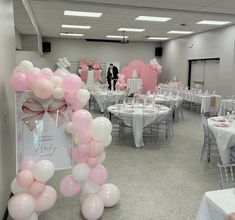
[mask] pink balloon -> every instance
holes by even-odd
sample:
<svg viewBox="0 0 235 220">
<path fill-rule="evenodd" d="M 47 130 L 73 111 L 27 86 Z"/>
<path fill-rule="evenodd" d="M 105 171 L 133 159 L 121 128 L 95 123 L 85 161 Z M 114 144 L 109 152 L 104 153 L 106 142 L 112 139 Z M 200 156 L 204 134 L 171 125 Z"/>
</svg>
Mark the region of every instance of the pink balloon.
<svg viewBox="0 0 235 220">
<path fill-rule="evenodd" d="M 12 74 L 10 78 L 10 84 L 12 88 L 16 91 L 23 91 L 27 89 L 28 89 L 29 85 L 29 82 L 27 78 L 27 74 L 26 74 L 22 72 L 16 72 Z"/>
<path fill-rule="evenodd" d="M 33 84 L 32 88 L 34 95 L 38 97 L 38 98 L 45 99 L 46 99 L 52 96 L 54 89 L 53 83 L 49 80 L 45 79 L 41 79 L 39 80 Z"/>
<path fill-rule="evenodd" d="M 90 144 L 89 150 L 88 152 L 90 156 L 95 156 L 93 157 L 100 155 L 104 150 L 104 144 L 102 142 L 98 141 L 92 140 Z"/>
<path fill-rule="evenodd" d="M 70 93 L 66 93 L 64 97 L 66 102 L 69 104 L 77 103 L 76 93 L 75 95 L 75 93 L 71 94 Z"/>
<path fill-rule="evenodd" d="M 92 169 L 91 170 L 90 175 L 89 177 L 91 181 L 98 184 L 102 184 L 106 181 L 107 177 L 108 173 L 107 175 L 107 171 L 106 169 L 102 164 L 98 164 L 97 166 Z"/>
<path fill-rule="evenodd" d="M 90 194 L 84 198 L 82 202 L 81 210 L 84 217 L 89 220 L 95 220 L 99 219 L 102 215 L 104 210 L 104 205 L 103 201 L 96 195 L 94 194 Z"/>
<path fill-rule="evenodd" d="M 42 194 L 39 195 L 36 199 L 35 211 L 40 212 L 48 210 L 55 204 L 57 198 L 57 194 L 54 188 L 50 186 L 47 185 L 46 187 L 45 185 L 45 189 Z"/>
<path fill-rule="evenodd" d="M 35 164 L 35 161 L 31 158 L 26 158 L 22 160 L 21 163 L 21 170 L 32 170 Z"/>
<path fill-rule="evenodd" d="M 54 73 L 54 75 L 61 77 L 63 79 L 66 75 L 70 74 L 67 70 L 58 68 Z"/>
<path fill-rule="evenodd" d="M 75 74 L 69 74 L 67 75 L 63 78 L 62 87 L 63 90 L 68 93 L 74 93 L 78 91 L 81 87 L 82 82 L 79 76 Z"/>
<path fill-rule="evenodd" d="M 28 192 L 34 196 L 37 196 L 41 194 L 45 189 L 45 184 L 41 182 L 35 181 L 34 181 L 29 188 Z"/>
<path fill-rule="evenodd" d="M 157 83 L 157 75 L 156 71 L 152 68 L 150 64 L 145 64 L 142 69 L 141 72 L 141 76 L 143 88 L 144 91 L 152 90 L 150 91 L 154 90 Z"/>
<path fill-rule="evenodd" d="M 67 197 L 71 197 L 76 195 L 80 190 L 81 186 L 80 183 L 79 183 L 72 178 L 72 175 L 67 175 L 69 176 L 65 176 L 62 180 L 60 184 L 60 191 L 63 195 L 63 196 Z"/>
<path fill-rule="evenodd" d="M 17 72 L 21 72 L 21 68 L 18 66 L 16 66 L 12 72 L 13 74 Z"/>
<path fill-rule="evenodd" d="M 87 130 L 83 132 L 78 132 L 78 135 L 79 143 L 84 144 L 89 144 L 91 141 L 91 135 L 90 131 L 87 131 Z"/>
<path fill-rule="evenodd" d="M 24 170 L 22 171 L 17 175 L 16 179 L 18 184 L 23 187 L 25 188 L 29 187 L 32 183 L 34 179 L 33 178 L 32 172 L 28 170 Z"/>
<path fill-rule="evenodd" d="M 9 200 L 8 205 L 8 209 L 10 216 L 14 219 L 25 219 L 29 218 L 33 214 L 35 207 L 35 199 L 29 194 L 25 193 L 22 193 L 15 195 Z"/>
<path fill-rule="evenodd" d="M 71 104 L 71 106 L 73 111 L 77 111 L 83 109 L 83 106 L 79 103 L 78 103 L 77 99 L 76 102 Z"/>
<path fill-rule="evenodd" d="M 97 166 L 98 162 L 97 158 L 95 157 L 89 157 L 87 162 L 90 167 L 93 167 Z"/>
<path fill-rule="evenodd" d="M 79 110 L 75 112 L 72 116 L 72 122 L 75 128 L 76 128 L 80 131 L 89 130 L 91 126 L 92 118 L 92 117 L 91 113 L 86 110 L 82 110 L 84 109 L 80 110 Z"/>
<path fill-rule="evenodd" d="M 37 80 L 42 79 L 41 73 L 39 68 L 33 68 L 32 70 L 28 72 L 27 77 L 30 84 L 32 87 L 32 84 L 36 82 Z"/>
<path fill-rule="evenodd" d="M 48 79 L 49 80 L 53 75 L 53 71 L 49 68 L 44 68 L 42 69 L 41 70 L 41 75 L 43 79 Z"/>
<path fill-rule="evenodd" d="M 74 147 L 71 152 L 71 156 L 72 160 L 76 163 L 87 162 L 88 158 L 88 149 L 89 145 L 83 144 L 81 145 L 77 146 L 79 147 Z"/>
</svg>

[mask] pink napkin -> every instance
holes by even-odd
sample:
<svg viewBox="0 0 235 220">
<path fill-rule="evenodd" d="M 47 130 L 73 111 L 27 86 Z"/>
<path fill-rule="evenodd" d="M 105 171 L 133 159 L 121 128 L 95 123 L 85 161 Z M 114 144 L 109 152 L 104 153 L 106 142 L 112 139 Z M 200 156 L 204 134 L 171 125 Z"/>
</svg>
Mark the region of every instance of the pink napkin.
<svg viewBox="0 0 235 220">
<path fill-rule="evenodd" d="M 129 113 L 133 113 L 135 111 L 132 109 L 126 109 L 125 112 Z"/>
<path fill-rule="evenodd" d="M 222 127 L 228 127 L 228 124 L 221 122 L 220 125 Z"/>
</svg>

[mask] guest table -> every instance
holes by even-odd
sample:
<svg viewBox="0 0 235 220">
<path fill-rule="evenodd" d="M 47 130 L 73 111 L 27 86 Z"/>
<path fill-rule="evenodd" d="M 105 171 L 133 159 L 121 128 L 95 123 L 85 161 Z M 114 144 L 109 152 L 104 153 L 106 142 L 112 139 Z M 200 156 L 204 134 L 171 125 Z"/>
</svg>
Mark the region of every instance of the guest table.
<svg viewBox="0 0 235 220">
<path fill-rule="evenodd" d="M 128 105 L 118 104 L 120 105 L 115 105 L 108 107 L 108 111 L 113 114 L 120 118 L 127 126 L 131 126 L 132 127 L 135 144 L 136 147 L 139 147 L 144 146 L 143 138 L 142 136 L 143 132 L 143 128 L 148 125 L 155 120 L 158 120 L 159 122 L 165 118 L 169 110 L 169 108 L 165 106 L 159 105 L 155 107 L 150 108 L 146 108 L 142 105 L 140 104 Z"/>
<path fill-rule="evenodd" d="M 233 99 L 223 99 L 221 103 L 220 114 L 225 115 L 226 113 L 226 111 L 235 111 L 235 100 Z"/>
<path fill-rule="evenodd" d="M 105 102 L 118 102 L 118 100 L 125 96 L 126 92 L 122 91 L 113 91 L 107 90 L 109 91 L 98 91 L 93 94 L 100 108 L 101 112 L 104 112 L 106 110 L 105 107 Z"/>
<path fill-rule="evenodd" d="M 204 195 L 202 199 L 198 213 L 197 220 L 224 220 L 235 219 L 233 218 L 227 218 L 230 214 L 235 212 L 235 188 L 221 190 L 206 192 Z"/>
<path fill-rule="evenodd" d="M 222 163 L 225 165 L 229 163 L 230 161 L 230 147 L 235 146 L 235 121 L 230 122 L 226 119 L 225 118 L 220 116 L 221 117 L 213 117 L 208 119 L 208 124 L 210 129 L 215 137 L 218 147 Z"/>
<path fill-rule="evenodd" d="M 127 89 L 129 89 L 129 94 L 134 93 L 135 93 L 139 92 L 142 88 L 142 81 L 141 79 L 133 78 L 129 78 L 127 81 Z"/>
</svg>

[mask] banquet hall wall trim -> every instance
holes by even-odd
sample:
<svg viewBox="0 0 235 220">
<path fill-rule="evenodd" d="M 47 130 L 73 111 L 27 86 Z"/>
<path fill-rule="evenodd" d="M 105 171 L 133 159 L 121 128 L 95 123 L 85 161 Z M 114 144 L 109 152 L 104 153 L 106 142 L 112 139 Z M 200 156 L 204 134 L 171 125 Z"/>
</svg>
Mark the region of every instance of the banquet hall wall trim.
<svg viewBox="0 0 235 220">
<path fill-rule="evenodd" d="M 163 43 L 164 53 L 161 60 L 163 67 L 163 73 L 161 76 L 161 81 L 164 81 L 172 79 L 172 77 L 176 75 L 179 81 L 187 85 L 188 77 L 188 60 L 193 59 L 203 59 L 207 58 L 216 57 L 220 58 L 219 73 L 219 77 L 214 78 L 215 89 L 217 93 L 226 96 L 230 95 L 235 94 L 235 85 L 234 87 L 235 79 L 235 42 L 234 38 L 235 34 L 235 25 L 226 27 L 193 35 L 173 40 Z"/>
<path fill-rule="evenodd" d="M 14 100 L 14 94 L 13 90 L 9 87 L 9 78 L 12 71 L 15 66 L 15 36 L 14 23 L 13 4 L 13 0 L 0 0 L 0 25 L 1 29 L 0 34 L 0 58 L 1 56 L 0 63 L 0 124 L 0 219 L 2 219 L 10 193 L 10 184 L 16 173 L 15 162 L 15 135 Z"/>
</svg>

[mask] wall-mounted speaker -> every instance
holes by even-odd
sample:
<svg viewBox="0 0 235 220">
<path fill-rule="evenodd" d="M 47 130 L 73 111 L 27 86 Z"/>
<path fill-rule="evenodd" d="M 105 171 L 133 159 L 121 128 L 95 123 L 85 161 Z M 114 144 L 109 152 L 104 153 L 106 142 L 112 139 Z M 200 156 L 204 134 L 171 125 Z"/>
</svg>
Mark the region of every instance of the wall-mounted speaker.
<svg viewBox="0 0 235 220">
<path fill-rule="evenodd" d="M 161 47 L 156 47 L 155 50 L 155 56 L 160 57 L 162 56 L 163 48 Z"/>
<path fill-rule="evenodd" d="M 43 42 L 43 46 L 42 44 L 43 48 L 43 52 L 47 53 L 51 52 L 51 43 L 49 42 Z"/>
</svg>

